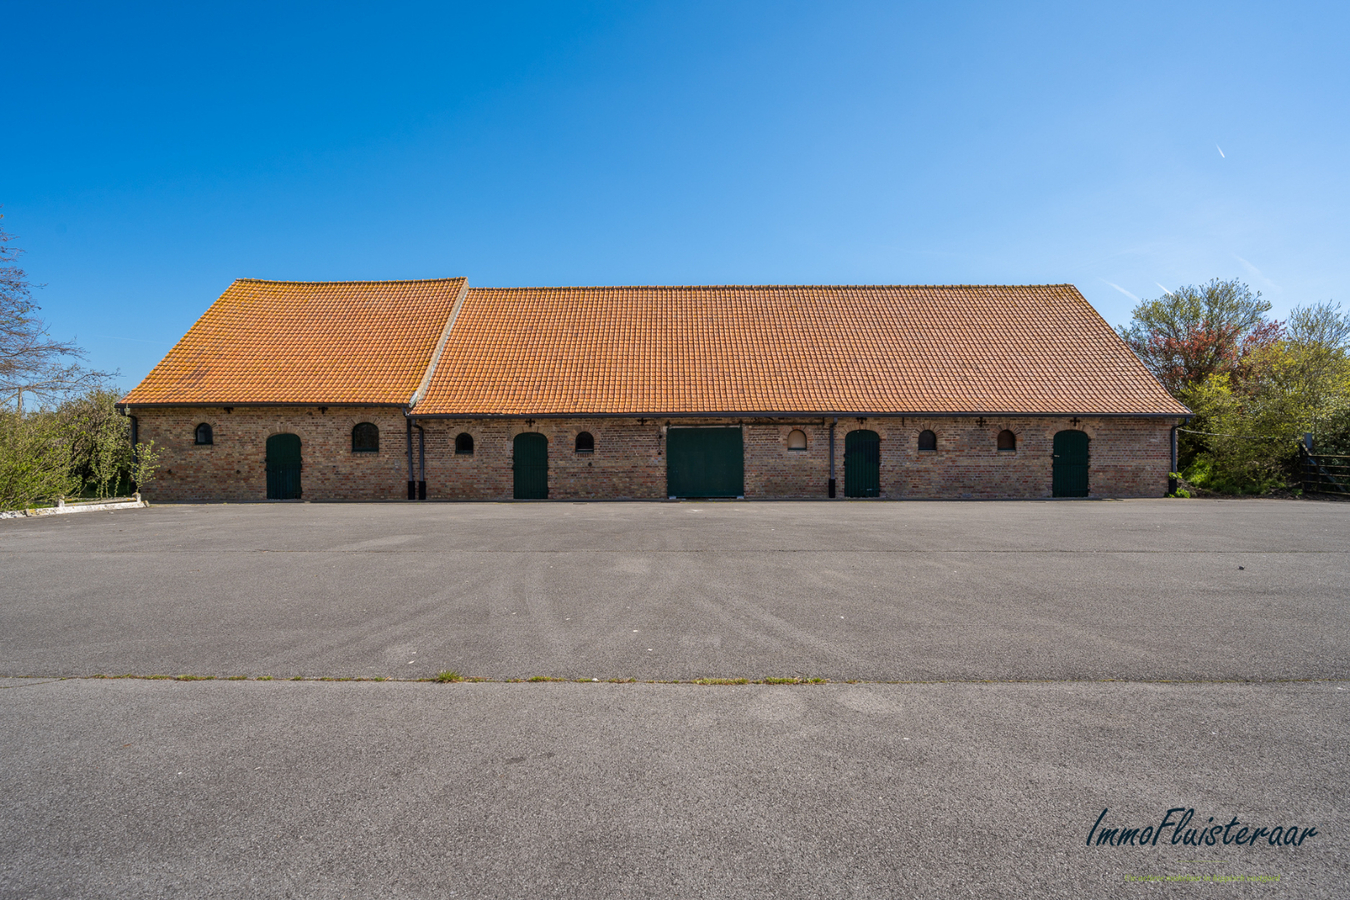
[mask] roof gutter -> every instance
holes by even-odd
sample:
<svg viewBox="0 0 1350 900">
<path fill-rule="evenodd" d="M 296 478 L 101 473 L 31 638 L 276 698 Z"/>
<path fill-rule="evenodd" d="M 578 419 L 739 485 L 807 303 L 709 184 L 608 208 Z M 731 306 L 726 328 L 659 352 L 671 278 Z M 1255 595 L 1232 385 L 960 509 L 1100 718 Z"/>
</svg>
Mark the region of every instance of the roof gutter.
<svg viewBox="0 0 1350 900">
<path fill-rule="evenodd" d="M 296 408 L 313 407 L 342 408 L 374 407 L 383 408 L 406 408 L 406 403 L 385 401 L 373 402 L 335 402 L 320 400 L 293 402 L 256 402 L 213 399 L 212 400 L 159 402 L 123 402 L 114 405 L 117 410 L 124 411 L 134 408 L 142 409 L 155 408 L 223 407 L 238 408 Z"/>
<path fill-rule="evenodd" d="M 609 412 L 487 413 L 417 413 L 418 419 L 534 419 L 617 418 L 726 418 L 743 417 L 766 418 L 803 417 L 817 419 L 822 416 L 896 418 L 906 417 L 927 418 L 1001 417 L 1084 418 L 1155 418 L 1172 419 L 1190 415 L 1189 410 L 1185 412 L 1114 412 L 977 410 L 954 412 L 908 411 L 899 412 L 847 411 L 824 413 L 817 411 L 668 411 L 664 412 L 640 411 L 613 413 Z"/>
</svg>

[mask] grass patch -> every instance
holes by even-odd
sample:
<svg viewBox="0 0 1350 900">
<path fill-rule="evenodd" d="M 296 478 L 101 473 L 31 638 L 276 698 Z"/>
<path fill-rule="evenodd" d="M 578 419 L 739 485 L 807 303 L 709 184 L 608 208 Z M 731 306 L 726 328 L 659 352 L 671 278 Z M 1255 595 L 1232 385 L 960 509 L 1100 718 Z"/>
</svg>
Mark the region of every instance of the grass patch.
<svg viewBox="0 0 1350 900">
<path fill-rule="evenodd" d="M 703 678 L 696 679 L 691 683 L 702 685 L 744 685 L 752 683 L 748 679 L 742 678 L 730 679 L 726 678 Z"/>
<path fill-rule="evenodd" d="M 618 684 L 631 684 L 636 682 L 636 680 L 632 678 L 611 678 L 607 679 L 607 683 Z"/>
<path fill-rule="evenodd" d="M 305 679 L 303 675 L 293 676 L 290 680 L 293 681 L 304 681 Z"/>
<path fill-rule="evenodd" d="M 235 675 L 233 676 L 229 676 L 224 680 L 234 681 L 247 680 L 248 676 L 244 675 Z"/>
<path fill-rule="evenodd" d="M 463 677 L 459 672 L 452 670 L 440 671 L 433 680 L 439 683 L 455 683 L 463 681 Z"/>
<path fill-rule="evenodd" d="M 215 675 L 201 675 L 181 674 L 183 675 L 174 676 L 174 680 L 183 681 L 196 681 L 215 680 Z"/>
<path fill-rule="evenodd" d="M 547 676 L 533 676 L 525 680 L 528 682 L 534 683 L 543 682 L 561 682 L 567 679 Z"/>
<path fill-rule="evenodd" d="M 268 675 L 259 676 L 256 680 L 261 681 L 269 681 L 273 680 L 273 676 Z"/>
</svg>

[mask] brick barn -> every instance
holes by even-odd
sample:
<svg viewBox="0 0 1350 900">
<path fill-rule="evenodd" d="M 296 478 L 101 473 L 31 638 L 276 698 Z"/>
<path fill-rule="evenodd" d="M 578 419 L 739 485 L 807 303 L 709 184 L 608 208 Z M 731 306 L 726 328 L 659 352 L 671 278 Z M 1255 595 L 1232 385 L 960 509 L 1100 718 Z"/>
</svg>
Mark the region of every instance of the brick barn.
<svg viewBox="0 0 1350 900">
<path fill-rule="evenodd" d="M 120 406 L 132 418 L 136 440 L 156 442 L 162 466 L 145 493 L 151 500 L 662 499 L 673 497 L 796 498 L 1013 498 L 1162 496 L 1172 467 L 1174 427 L 1186 414 L 1072 285 L 1022 286 L 809 286 L 474 288 L 460 278 L 416 281 L 315 283 L 238 280 L 223 294 Z"/>
</svg>

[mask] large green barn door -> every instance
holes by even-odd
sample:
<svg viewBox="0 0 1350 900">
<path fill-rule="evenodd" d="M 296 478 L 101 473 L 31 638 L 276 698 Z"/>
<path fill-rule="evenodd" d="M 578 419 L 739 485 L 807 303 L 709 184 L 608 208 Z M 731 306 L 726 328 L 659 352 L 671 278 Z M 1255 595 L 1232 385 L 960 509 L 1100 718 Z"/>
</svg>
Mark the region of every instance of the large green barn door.
<svg viewBox="0 0 1350 900">
<path fill-rule="evenodd" d="M 514 499 L 548 499 L 548 440 L 544 435 L 537 433 L 520 433 L 514 440 L 513 461 Z"/>
<path fill-rule="evenodd" d="M 293 434 L 278 434 L 268 437 L 266 446 L 267 498 L 280 500 L 297 499 L 301 498 L 301 442 L 298 436 Z"/>
<path fill-rule="evenodd" d="M 669 428 L 666 437 L 667 469 L 667 493 L 669 497 L 732 498 L 744 496 L 743 445 L 742 433 L 740 427 L 714 428 Z"/>
<path fill-rule="evenodd" d="M 1074 429 L 1057 432 L 1053 442 L 1052 493 L 1053 497 L 1089 497 L 1089 438 L 1086 433 Z"/>
<path fill-rule="evenodd" d="M 847 434 L 845 440 L 845 497 L 878 497 L 880 493 L 880 441 L 878 433 L 868 430 L 854 430 Z"/>
</svg>

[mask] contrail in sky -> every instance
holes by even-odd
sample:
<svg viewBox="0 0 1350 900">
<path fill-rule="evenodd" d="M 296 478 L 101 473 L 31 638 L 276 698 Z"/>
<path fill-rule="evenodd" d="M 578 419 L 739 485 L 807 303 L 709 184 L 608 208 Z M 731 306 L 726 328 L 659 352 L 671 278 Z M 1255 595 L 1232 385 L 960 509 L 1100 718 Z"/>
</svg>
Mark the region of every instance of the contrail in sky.
<svg viewBox="0 0 1350 900">
<path fill-rule="evenodd" d="M 1131 299 L 1137 303 L 1139 302 L 1139 297 L 1117 284 L 1101 279 L 1107 284 L 1113 288 Z"/>
<path fill-rule="evenodd" d="M 1216 143 L 1216 148 L 1219 152 L 1221 156 L 1221 158 L 1226 158 L 1226 157 L 1221 148 Z"/>
<path fill-rule="evenodd" d="M 1172 296 L 1172 292 L 1163 286 L 1159 283 L 1155 281 L 1155 284 L 1167 294 Z"/>
</svg>

